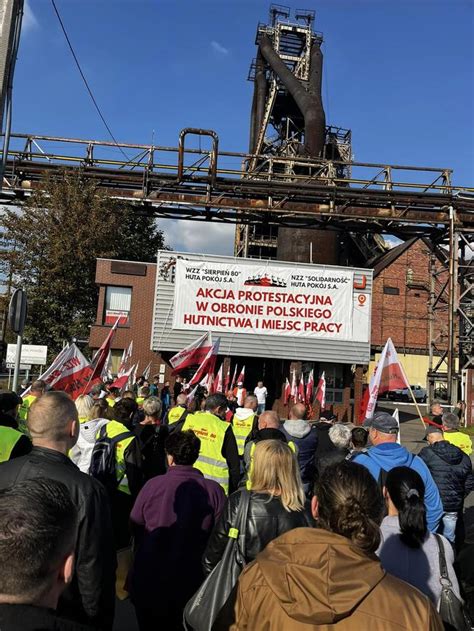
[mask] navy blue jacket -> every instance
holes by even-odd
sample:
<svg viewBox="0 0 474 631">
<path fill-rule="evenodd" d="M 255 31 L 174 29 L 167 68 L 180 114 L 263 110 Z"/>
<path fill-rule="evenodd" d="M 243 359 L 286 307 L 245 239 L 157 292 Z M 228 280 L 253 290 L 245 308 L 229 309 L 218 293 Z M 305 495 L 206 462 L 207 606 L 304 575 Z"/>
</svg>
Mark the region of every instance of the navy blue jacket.
<svg viewBox="0 0 474 631">
<path fill-rule="evenodd" d="M 318 437 L 316 429 L 313 426 L 308 433 L 301 437 L 290 434 L 285 427 L 285 425 L 282 425 L 281 430 L 285 435 L 288 442 L 292 441 L 297 447 L 297 457 L 303 484 L 309 484 L 313 482 L 315 474 L 315 460 Z"/>
<path fill-rule="evenodd" d="M 462 510 L 465 496 L 474 488 L 474 479 L 471 460 L 461 449 L 444 440 L 423 448 L 419 454 L 427 466 L 439 490 L 444 510 L 448 512 L 456 512 Z"/>
</svg>

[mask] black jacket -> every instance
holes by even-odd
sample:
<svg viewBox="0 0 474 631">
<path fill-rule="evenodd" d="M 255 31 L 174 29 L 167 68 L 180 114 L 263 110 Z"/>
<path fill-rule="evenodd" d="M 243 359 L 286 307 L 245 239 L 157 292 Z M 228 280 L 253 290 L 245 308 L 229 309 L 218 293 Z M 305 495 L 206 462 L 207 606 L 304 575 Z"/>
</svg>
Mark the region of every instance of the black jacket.
<svg viewBox="0 0 474 631">
<path fill-rule="evenodd" d="M 229 493 L 231 493 L 238 488 L 240 476 L 240 461 L 235 436 L 231 424 L 230 424 L 225 433 L 221 454 L 226 460 L 229 471 Z"/>
<path fill-rule="evenodd" d="M 329 430 L 333 427 L 332 423 L 321 421 L 314 424 L 317 434 L 318 438 L 316 450 L 316 461 L 318 461 L 321 457 L 329 452 L 334 451 L 335 447 L 329 436 Z"/>
<path fill-rule="evenodd" d="M 263 550 L 269 542 L 288 531 L 300 527 L 304 527 L 313 525 L 311 517 L 306 510 L 289 512 L 285 510 L 279 498 L 275 497 L 270 498 L 269 494 L 251 492 L 247 523 L 245 545 L 245 555 L 247 563 L 253 561 L 259 552 Z M 228 541 L 228 533 L 230 528 L 234 526 L 242 491 L 238 491 L 229 496 L 223 512 L 212 533 L 203 557 L 203 569 L 206 574 L 212 571 L 221 558 Z"/>
<path fill-rule="evenodd" d="M 115 578 L 116 560 L 113 543 L 112 530 L 108 497 L 103 486 L 96 480 L 81 472 L 68 457 L 57 451 L 40 447 L 34 447 L 29 455 L 0 464 L 0 488 L 6 488 L 19 481 L 40 477 L 48 478 L 61 481 L 66 485 L 79 514 L 79 523 L 75 554 L 75 573 L 73 581 L 61 597 L 57 612 L 64 617 L 102 629 L 111 629 L 113 620 L 115 600 Z"/>
<path fill-rule="evenodd" d="M 142 460 L 142 470 L 144 483 L 153 477 L 166 473 L 167 467 L 167 463 L 165 451 L 165 442 L 169 432 L 167 425 L 143 424 L 138 424 L 132 432 L 136 435 Z"/>
<path fill-rule="evenodd" d="M 428 467 L 439 490 L 444 510 L 448 512 L 454 512 L 462 509 L 465 497 L 474 487 L 474 477 L 472 471 L 472 464 L 470 458 L 460 449 L 444 440 L 423 448 L 419 454 Z"/>
<path fill-rule="evenodd" d="M 53 610 L 45 608 L 22 604 L 8 604 L 2 603 L 0 606 L 0 629 L 3 631 L 89 631 L 91 627 L 67 620 L 59 618 Z"/>
</svg>

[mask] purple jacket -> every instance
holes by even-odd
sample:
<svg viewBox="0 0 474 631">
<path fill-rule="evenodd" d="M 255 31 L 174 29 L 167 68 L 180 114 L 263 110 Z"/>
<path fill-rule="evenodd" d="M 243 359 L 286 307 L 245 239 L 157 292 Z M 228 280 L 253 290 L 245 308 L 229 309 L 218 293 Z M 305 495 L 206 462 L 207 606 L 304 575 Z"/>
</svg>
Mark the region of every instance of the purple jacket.
<svg viewBox="0 0 474 631">
<path fill-rule="evenodd" d="M 177 465 L 168 469 L 167 474 L 150 479 L 139 493 L 131 514 L 131 520 L 137 546 L 130 584 L 132 597 L 137 604 L 155 598 L 158 591 L 165 602 L 167 593 L 175 598 L 178 593 L 185 603 L 202 582 L 201 558 L 214 525 L 222 511 L 225 501 L 225 495 L 220 485 L 213 481 L 205 478 L 200 471 L 191 466 Z"/>
</svg>

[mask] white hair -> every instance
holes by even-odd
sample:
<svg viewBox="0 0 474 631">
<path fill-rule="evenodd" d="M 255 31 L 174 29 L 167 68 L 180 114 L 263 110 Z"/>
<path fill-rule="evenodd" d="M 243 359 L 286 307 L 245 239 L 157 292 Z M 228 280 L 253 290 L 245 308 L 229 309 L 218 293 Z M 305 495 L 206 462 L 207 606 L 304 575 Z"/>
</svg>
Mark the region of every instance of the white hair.
<svg viewBox="0 0 474 631">
<path fill-rule="evenodd" d="M 89 413 L 94 404 L 94 400 L 91 396 L 87 394 L 82 394 L 84 395 L 79 395 L 75 401 L 75 405 L 78 412 L 79 418 L 89 418 Z"/>
<path fill-rule="evenodd" d="M 336 423 L 330 428 L 329 433 L 329 437 L 331 441 L 336 447 L 341 448 L 348 448 L 350 444 L 351 438 L 351 429 L 347 426 L 340 423 Z"/>
</svg>

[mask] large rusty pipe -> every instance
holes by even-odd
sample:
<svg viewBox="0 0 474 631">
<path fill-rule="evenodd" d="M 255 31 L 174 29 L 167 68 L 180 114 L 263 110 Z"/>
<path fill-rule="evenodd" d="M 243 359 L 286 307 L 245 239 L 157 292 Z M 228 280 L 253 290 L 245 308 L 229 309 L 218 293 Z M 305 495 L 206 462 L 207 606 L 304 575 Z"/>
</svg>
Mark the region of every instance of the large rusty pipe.
<svg viewBox="0 0 474 631">
<path fill-rule="evenodd" d="M 312 54 L 318 69 L 314 73 L 313 80 L 310 86 L 316 93 L 308 92 L 301 83 L 292 73 L 275 50 L 270 39 L 267 35 L 262 35 L 259 42 L 262 55 L 277 75 L 293 97 L 305 120 L 305 148 L 308 155 L 316 157 L 322 154 L 325 140 L 325 116 L 320 91 L 320 79 L 322 72 L 322 54 L 317 52 L 318 44 L 312 45 L 315 49 Z"/>
</svg>

